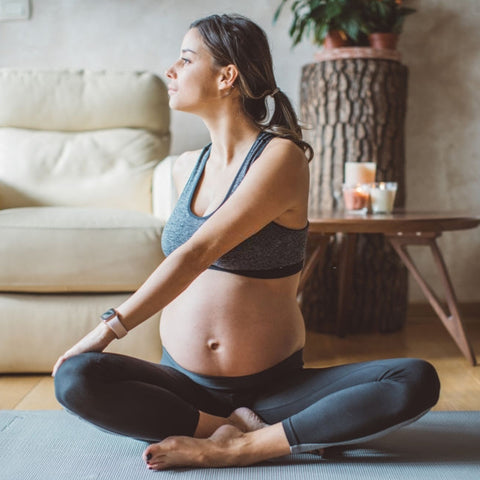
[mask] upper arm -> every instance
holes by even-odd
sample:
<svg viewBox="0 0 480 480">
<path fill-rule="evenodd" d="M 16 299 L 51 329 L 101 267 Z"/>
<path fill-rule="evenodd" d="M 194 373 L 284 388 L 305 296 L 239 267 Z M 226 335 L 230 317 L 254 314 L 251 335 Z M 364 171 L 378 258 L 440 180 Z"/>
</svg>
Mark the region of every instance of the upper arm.
<svg viewBox="0 0 480 480">
<path fill-rule="evenodd" d="M 209 265 L 236 246 L 260 230 L 266 225 L 290 211 L 295 212 L 296 218 L 303 216 L 301 229 L 307 222 L 306 211 L 308 199 L 308 163 L 301 149 L 288 140 L 273 139 L 250 168 L 246 176 L 235 191 L 228 199 L 197 231 L 184 246 L 195 250 L 204 257 L 205 264 Z"/>
</svg>

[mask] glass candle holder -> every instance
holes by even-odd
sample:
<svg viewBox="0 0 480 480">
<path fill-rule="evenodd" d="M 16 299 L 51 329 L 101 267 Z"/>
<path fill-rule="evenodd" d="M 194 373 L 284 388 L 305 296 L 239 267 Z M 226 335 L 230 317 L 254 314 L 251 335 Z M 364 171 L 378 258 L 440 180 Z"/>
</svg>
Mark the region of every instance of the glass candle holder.
<svg viewBox="0 0 480 480">
<path fill-rule="evenodd" d="M 377 182 L 370 184 L 370 192 L 371 208 L 373 213 L 391 213 L 393 210 L 394 202 L 397 189 L 397 182 Z"/>
<path fill-rule="evenodd" d="M 362 185 L 351 185 L 343 184 L 342 188 L 343 192 L 344 204 L 345 208 L 348 212 L 357 213 L 366 213 L 368 209 L 369 201 L 369 188 L 368 184 Z"/>
</svg>

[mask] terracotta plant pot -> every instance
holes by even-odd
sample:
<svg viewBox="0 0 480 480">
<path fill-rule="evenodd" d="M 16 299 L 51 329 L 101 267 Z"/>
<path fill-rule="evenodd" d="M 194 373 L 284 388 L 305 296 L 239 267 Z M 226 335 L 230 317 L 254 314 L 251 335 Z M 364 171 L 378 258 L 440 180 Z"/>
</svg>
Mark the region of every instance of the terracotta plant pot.
<svg viewBox="0 0 480 480">
<path fill-rule="evenodd" d="M 344 32 L 340 30 L 330 30 L 325 38 L 323 46 L 327 49 L 338 48 L 348 46 L 349 42 L 348 38 Z"/>
<path fill-rule="evenodd" d="M 368 36 L 369 40 L 370 46 L 375 49 L 379 49 L 396 50 L 396 46 L 398 41 L 398 34 L 390 33 L 373 33 Z"/>
</svg>

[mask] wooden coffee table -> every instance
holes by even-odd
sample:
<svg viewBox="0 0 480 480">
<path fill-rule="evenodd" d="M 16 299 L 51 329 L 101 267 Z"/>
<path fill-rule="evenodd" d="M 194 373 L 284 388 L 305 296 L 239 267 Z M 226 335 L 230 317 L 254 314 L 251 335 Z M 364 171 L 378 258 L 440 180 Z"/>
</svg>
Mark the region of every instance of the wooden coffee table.
<svg viewBox="0 0 480 480">
<path fill-rule="evenodd" d="M 298 293 L 300 294 L 313 271 L 323 265 L 326 250 L 329 243 L 335 234 L 342 233 L 345 244 L 339 267 L 339 294 L 337 316 L 337 334 L 345 335 L 346 317 L 346 303 L 352 285 L 353 265 L 356 238 L 358 234 L 383 234 L 389 241 L 405 265 L 417 282 L 445 327 L 463 354 L 473 366 L 477 364 L 475 355 L 459 313 L 457 300 L 447 268 L 436 240 L 444 232 L 476 228 L 480 223 L 480 215 L 475 215 L 452 212 L 410 212 L 406 211 L 383 215 L 377 214 L 358 215 L 339 212 L 318 216 L 312 215 L 309 219 L 309 240 L 316 245 L 311 255 L 307 260 L 301 276 Z M 442 283 L 447 307 L 446 312 L 430 285 L 423 278 L 406 249 L 410 245 L 428 247 L 431 251 Z"/>
</svg>

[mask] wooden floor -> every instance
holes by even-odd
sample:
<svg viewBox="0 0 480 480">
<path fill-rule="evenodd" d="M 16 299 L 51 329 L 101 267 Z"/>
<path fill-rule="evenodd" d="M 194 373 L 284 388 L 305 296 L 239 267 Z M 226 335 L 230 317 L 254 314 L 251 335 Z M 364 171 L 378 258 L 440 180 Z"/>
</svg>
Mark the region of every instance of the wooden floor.
<svg viewBox="0 0 480 480">
<path fill-rule="evenodd" d="M 323 366 L 381 358 L 394 357 L 419 357 L 428 360 L 437 368 L 442 386 L 440 400 L 434 410 L 480 410 L 480 366 L 472 367 L 462 356 L 444 328 L 435 317 L 410 317 L 403 331 L 391 334 L 375 334 L 348 336 L 344 338 L 309 332 L 305 352 L 306 366 Z M 47 375 L 1 375 L 0 380 L 0 409 L 37 410 L 61 408 L 55 399 L 53 391 L 53 379 Z M 480 362 L 480 318 L 466 318 L 466 328 Z"/>
</svg>

